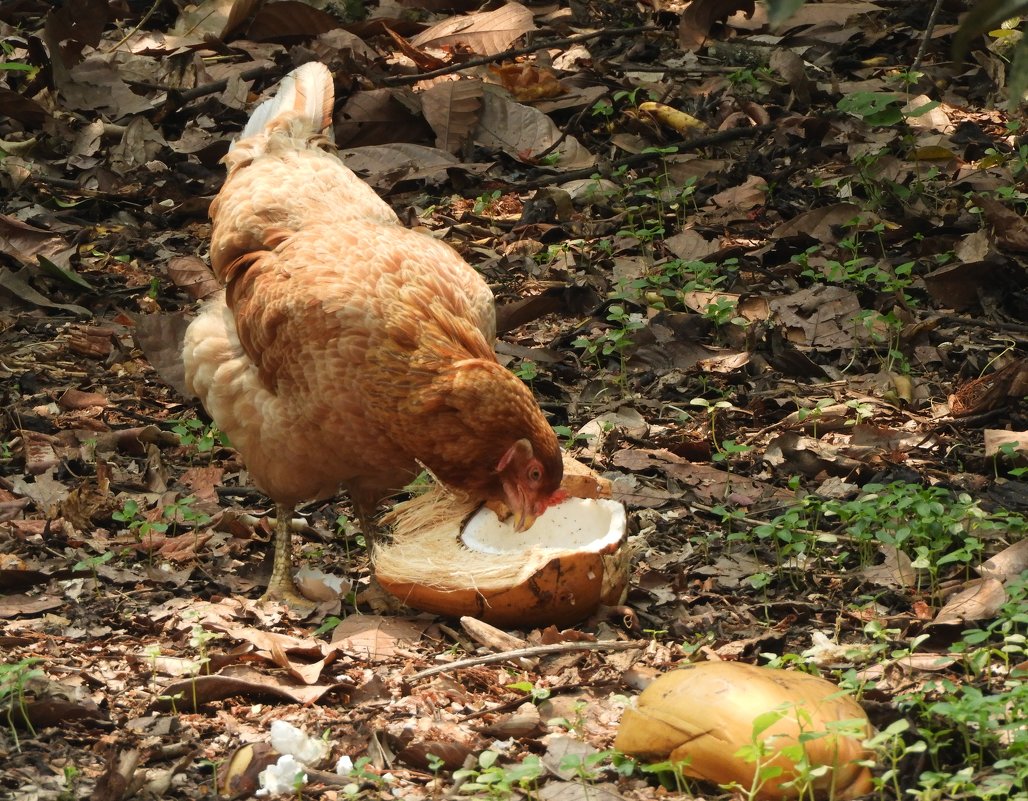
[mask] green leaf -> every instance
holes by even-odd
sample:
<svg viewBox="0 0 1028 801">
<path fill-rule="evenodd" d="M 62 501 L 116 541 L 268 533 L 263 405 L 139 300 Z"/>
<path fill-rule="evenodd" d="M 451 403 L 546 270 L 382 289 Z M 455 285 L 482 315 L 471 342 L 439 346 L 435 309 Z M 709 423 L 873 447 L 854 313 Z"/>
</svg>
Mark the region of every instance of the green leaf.
<svg viewBox="0 0 1028 801">
<path fill-rule="evenodd" d="M 38 260 L 43 272 L 53 277 L 91 292 L 95 292 L 93 285 L 72 270 L 66 270 L 42 255 L 37 254 Z"/>
<path fill-rule="evenodd" d="M 1028 0 L 977 0 L 964 18 L 953 40 L 953 56 L 955 60 L 962 60 L 967 53 L 971 39 L 1000 26 L 1003 22 L 1028 10 Z"/>
<path fill-rule="evenodd" d="M 940 101 L 931 101 L 905 113 L 907 117 L 919 117 L 931 111 L 940 106 Z"/>
</svg>

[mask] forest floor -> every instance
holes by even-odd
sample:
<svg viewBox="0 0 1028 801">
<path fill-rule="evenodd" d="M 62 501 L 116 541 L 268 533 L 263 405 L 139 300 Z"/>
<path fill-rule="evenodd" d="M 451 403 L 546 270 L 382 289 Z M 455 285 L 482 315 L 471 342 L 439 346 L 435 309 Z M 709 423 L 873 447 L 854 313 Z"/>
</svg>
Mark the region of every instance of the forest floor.
<svg viewBox="0 0 1028 801">
<path fill-rule="evenodd" d="M 317 740 L 296 798 L 761 798 L 755 788 L 718 788 L 659 758 L 630 759 L 613 747 L 624 708 L 653 677 L 693 662 L 738 662 L 820 675 L 852 693 L 879 734 L 867 745 L 875 799 L 1028 799 L 1028 495 L 1025 484 L 1028 311 L 1028 137 L 1003 98 L 1013 30 L 974 38 L 965 61 L 951 57 L 959 19 L 945 3 L 930 36 L 924 30 L 933 2 L 809 2 L 776 28 L 753 2 L 480 4 L 472 2 L 129 2 L 0 2 L 0 408 L 0 800 L 250 797 L 285 746 L 270 724 L 285 720 Z M 272 504 L 248 483 L 244 465 L 195 400 L 184 395 L 180 349 L 183 328 L 215 285 L 206 263 L 209 205 L 225 177 L 219 161 L 252 109 L 296 63 L 324 61 L 337 79 L 336 138 L 341 157 L 402 215 L 453 245 L 487 280 L 497 296 L 501 360 L 531 386 L 569 454 L 604 477 L 628 512 L 628 588 L 623 603 L 598 607 L 574 625 L 495 629 L 469 619 L 396 608 L 379 589 L 346 497 L 306 506 L 294 540 L 298 563 L 343 583 L 310 617 L 257 601 L 270 572 Z M 724 714 L 715 707 L 697 712 L 715 729 Z"/>
</svg>

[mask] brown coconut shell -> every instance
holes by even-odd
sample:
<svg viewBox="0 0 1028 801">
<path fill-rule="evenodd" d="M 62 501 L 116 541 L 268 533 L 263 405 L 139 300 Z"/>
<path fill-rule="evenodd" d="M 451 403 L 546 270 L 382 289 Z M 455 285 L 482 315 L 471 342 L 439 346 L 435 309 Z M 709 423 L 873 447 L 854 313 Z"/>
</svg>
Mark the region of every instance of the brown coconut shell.
<svg viewBox="0 0 1028 801">
<path fill-rule="evenodd" d="M 501 628 L 527 628 L 551 625 L 570 626 L 590 616 L 601 604 L 613 605 L 623 601 L 628 579 L 629 556 L 623 547 L 624 535 L 598 550 L 570 550 L 560 547 L 534 547 L 520 553 L 486 554 L 468 549 L 459 538 L 464 521 L 475 511 L 475 505 L 437 485 L 423 495 L 399 505 L 387 518 L 393 529 L 393 542 L 376 549 L 374 560 L 376 579 L 385 590 L 412 608 L 453 617 L 472 616 Z M 562 485 L 574 498 L 601 498 L 610 496 L 610 484 L 573 459 L 565 456 L 565 479 Z"/>
<path fill-rule="evenodd" d="M 862 745 L 873 729 L 860 705 L 831 682 L 809 674 L 731 662 L 705 662 L 667 673 L 654 680 L 638 697 L 635 708 L 626 709 L 613 747 L 643 760 L 682 762 L 683 774 L 723 785 L 734 783 L 749 789 L 753 784 L 757 764 L 736 753 L 754 739 L 754 722 L 764 714 L 783 711 L 783 716 L 755 736 L 768 749 L 760 764 L 780 767 L 782 772 L 764 783 L 754 797 L 766 801 L 798 798 L 802 788 L 782 786 L 799 777 L 796 761 L 781 751 L 797 744 L 803 734 L 805 755 L 812 768 L 827 766 L 832 769 L 814 779 L 811 788 L 818 798 L 851 799 L 871 791 L 871 770 L 862 762 L 872 756 Z M 855 737 L 833 725 L 843 721 L 854 721 Z"/>
</svg>

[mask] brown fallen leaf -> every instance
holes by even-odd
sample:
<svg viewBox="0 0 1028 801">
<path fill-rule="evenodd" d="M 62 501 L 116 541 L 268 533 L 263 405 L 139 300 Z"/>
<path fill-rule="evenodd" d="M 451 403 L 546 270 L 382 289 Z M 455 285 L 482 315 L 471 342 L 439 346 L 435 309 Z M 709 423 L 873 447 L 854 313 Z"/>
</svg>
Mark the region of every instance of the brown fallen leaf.
<svg viewBox="0 0 1028 801">
<path fill-rule="evenodd" d="M 678 43 L 683 50 L 693 50 L 703 45 L 713 25 L 738 12 L 742 12 L 748 17 L 752 17 L 755 9 L 755 0 L 695 0 L 687 5 L 681 14 L 678 32 Z"/>
<path fill-rule="evenodd" d="M 827 243 L 836 243 L 852 230 L 851 223 L 859 219 L 861 227 L 874 222 L 874 216 L 862 210 L 859 206 L 849 203 L 837 203 L 798 214 L 775 228 L 770 237 L 779 239 L 805 235 L 818 242 Z"/>
<path fill-rule="evenodd" d="M 461 153 L 478 123 L 482 102 L 482 82 L 474 80 L 442 81 L 421 93 L 422 114 L 436 136 L 435 144 L 437 148 L 455 154 Z"/>
<path fill-rule="evenodd" d="M 76 325 L 69 328 L 67 332 L 68 347 L 74 352 L 80 355 L 95 359 L 106 359 L 114 349 L 117 333 L 112 327 Z"/>
<path fill-rule="evenodd" d="M 201 300 L 211 296 L 222 288 L 210 269 L 204 261 L 195 256 L 183 256 L 170 259 L 166 267 L 167 275 L 174 285 L 185 290 L 187 295 L 194 300 Z"/>
<path fill-rule="evenodd" d="M 514 41 L 535 28 L 534 18 L 531 10 L 520 4 L 511 2 L 495 10 L 453 16 L 426 29 L 410 40 L 411 45 L 420 48 L 442 48 L 462 45 L 481 55 L 494 55 L 508 49 Z"/>
<path fill-rule="evenodd" d="M 72 388 L 64 392 L 58 400 L 58 405 L 65 410 L 82 410 L 97 407 L 105 407 L 110 404 L 106 396 L 100 393 L 88 392 Z"/>
<path fill-rule="evenodd" d="M 150 709 L 169 710 L 175 709 L 198 712 L 202 706 L 213 701 L 240 696 L 250 699 L 269 699 L 304 705 L 315 703 L 329 692 L 352 689 L 352 684 L 345 682 L 310 685 L 301 685 L 263 674 L 251 668 L 235 665 L 224 669 L 219 675 L 202 675 L 174 682 L 161 690 L 160 697 L 150 705 Z"/>
<path fill-rule="evenodd" d="M 1028 394 L 1028 359 L 1015 359 L 1004 367 L 986 375 L 963 384 L 949 398 L 950 412 L 955 418 L 980 413 L 1002 407 L 1012 398 L 1020 398 Z"/>
<path fill-rule="evenodd" d="M 992 619 L 1008 597 L 1001 581 L 993 578 L 985 578 L 968 582 L 964 589 L 949 597 L 944 605 L 937 613 L 930 625 L 957 625 L 980 620 Z"/>
<path fill-rule="evenodd" d="M 1023 539 L 1010 545 L 982 564 L 978 569 L 979 574 L 986 577 L 1007 581 L 1015 578 L 1028 569 L 1028 539 Z"/>
<path fill-rule="evenodd" d="M 975 195 L 975 201 L 983 210 L 986 220 L 992 227 L 992 232 L 998 245 L 1006 250 L 1022 253 L 1028 252 L 1028 224 L 1022 215 L 1008 208 L 1001 202 L 993 198 L 983 195 Z"/>
<path fill-rule="evenodd" d="M 541 68 L 529 63 L 504 62 L 500 65 L 490 65 L 489 70 L 498 77 L 503 87 L 519 102 L 527 102 L 559 96 L 565 91 L 554 72 L 547 68 Z"/>
<path fill-rule="evenodd" d="M 399 648 L 413 646 L 418 643 L 429 624 L 427 620 L 407 619 L 374 615 L 353 615 L 347 618 L 334 629 L 332 643 L 336 647 L 353 655 L 357 658 L 379 661 L 392 657 Z"/>
</svg>

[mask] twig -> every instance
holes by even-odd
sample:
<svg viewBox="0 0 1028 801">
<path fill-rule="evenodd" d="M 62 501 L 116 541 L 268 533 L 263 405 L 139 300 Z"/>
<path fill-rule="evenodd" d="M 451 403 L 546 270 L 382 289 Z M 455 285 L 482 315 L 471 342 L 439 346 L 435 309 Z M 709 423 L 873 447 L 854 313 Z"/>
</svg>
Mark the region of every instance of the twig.
<svg viewBox="0 0 1028 801">
<path fill-rule="evenodd" d="M 182 91 L 175 88 L 163 87 L 168 94 L 166 100 L 157 117 L 158 121 L 163 119 L 189 102 L 225 90 L 228 85 L 228 79 L 223 79 L 198 86 L 188 90 Z M 282 71 L 277 68 L 257 67 L 240 73 L 239 78 L 243 80 L 254 80 L 278 74 Z"/>
<path fill-rule="evenodd" d="M 646 648 L 649 641 L 601 641 L 599 642 L 571 642 L 529 647 L 464 659 L 419 671 L 406 679 L 406 683 L 411 683 L 434 675 L 471 667 L 546 655 L 595 650 L 620 651 Z"/>
<path fill-rule="evenodd" d="M 616 66 L 617 71 L 622 72 L 655 73 L 680 76 L 695 76 L 728 74 L 739 71 L 739 67 L 735 65 L 692 65 L 679 67 L 626 63 L 621 63 Z"/>
<path fill-rule="evenodd" d="M 690 152 L 696 149 L 724 143 L 740 139 L 758 139 L 774 130 L 774 123 L 748 128 L 736 128 L 665 145 L 650 152 L 635 154 L 609 163 L 609 168 L 614 169 L 624 166 L 633 166 L 658 159 L 667 155 L 673 150 L 678 153 Z M 507 185 L 518 191 L 537 188 L 551 184 L 556 181 L 567 181 L 591 177 L 599 171 L 595 166 L 563 173 L 549 174 L 542 177 L 519 183 Z"/>
<path fill-rule="evenodd" d="M 943 324 L 954 324 L 962 326 L 973 326 L 990 330 L 1005 332 L 1028 333 L 1028 325 L 999 321 L 955 315 L 943 315 L 938 319 Z M 1020 344 L 1025 342 L 1022 338 L 1010 337 Z"/>
<path fill-rule="evenodd" d="M 935 0 L 934 6 L 930 14 L 924 34 L 916 56 L 911 68 L 913 70 L 917 70 L 920 66 L 926 52 L 927 46 L 933 32 L 938 14 L 943 0 Z"/>
<path fill-rule="evenodd" d="M 164 0 L 156 0 L 151 7 L 140 19 L 137 24 L 126 33 L 124 37 L 112 47 L 108 48 L 105 52 L 113 52 L 119 49 L 133 35 L 141 29 L 141 28 L 150 18 L 156 11 Z"/>
<path fill-rule="evenodd" d="M 595 39 L 608 38 L 623 35 L 629 35 L 660 30 L 657 26 L 648 25 L 619 29 L 610 28 L 563 38 L 534 43 L 530 45 L 514 48 L 492 55 L 478 57 L 431 71 L 416 74 L 383 79 L 380 85 L 388 87 L 414 84 L 424 80 L 461 71 L 473 67 L 485 65 L 506 59 L 537 52 L 541 49 L 559 47 Z"/>
</svg>

